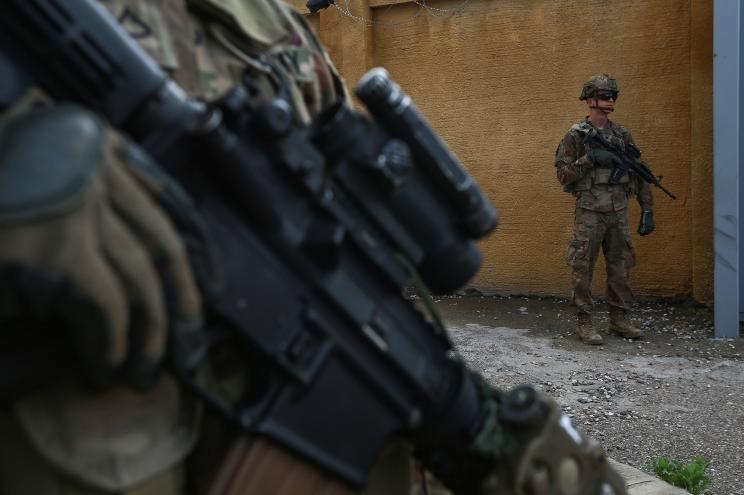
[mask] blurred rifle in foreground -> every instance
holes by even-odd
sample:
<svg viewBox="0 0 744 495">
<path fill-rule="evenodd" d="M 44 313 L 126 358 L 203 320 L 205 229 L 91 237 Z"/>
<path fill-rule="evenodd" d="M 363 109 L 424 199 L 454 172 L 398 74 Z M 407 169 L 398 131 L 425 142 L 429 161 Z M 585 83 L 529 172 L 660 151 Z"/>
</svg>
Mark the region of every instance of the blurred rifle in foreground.
<svg viewBox="0 0 744 495">
<path fill-rule="evenodd" d="M 433 306 L 424 314 L 402 294 L 413 278 L 437 293 L 451 292 L 465 284 L 477 271 L 482 257 L 474 242 L 496 227 L 497 213 L 464 169 L 424 120 L 407 95 L 379 68 L 365 75 L 355 92 L 372 115 L 369 119 L 343 102 L 325 110 L 309 127 L 296 123 L 287 80 L 266 61 L 279 82 L 275 98 L 260 99 L 250 78 L 210 105 L 189 98 L 94 0 L 8 0 L 0 3 L 0 62 L 10 81 L 30 81 L 59 101 L 73 101 L 102 116 L 142 146 L 189 194 L 217 249 L 222 285 L 208 296 L 208 347 L 183 355 L 189 349 L 173 334 L 172 370 L 211 406 L 242 428 L 268 438 L 356 488 L 363 486 L 370 467 L 391 435 L 404 435 L 416 446 L 416 455 L 442 480 L 458 493 L 476 493 L 499 466 L 498 485 L 511 493 L 544 493 L 534 488 L 564 481 L 573 494 L 622 493 L 622 484 L 609 469 L 600 448 L 579 435 L 555 403 L 526 386 L 506 395 L 492 390 L 458 358 Z M 226 396 L 197 378 L 203 362 L 226 348 L 236 355 L 247 387 L 237 396 Z M 7 98 L 15 87 L 8 81 L 0 93 Z"/>
</svg>

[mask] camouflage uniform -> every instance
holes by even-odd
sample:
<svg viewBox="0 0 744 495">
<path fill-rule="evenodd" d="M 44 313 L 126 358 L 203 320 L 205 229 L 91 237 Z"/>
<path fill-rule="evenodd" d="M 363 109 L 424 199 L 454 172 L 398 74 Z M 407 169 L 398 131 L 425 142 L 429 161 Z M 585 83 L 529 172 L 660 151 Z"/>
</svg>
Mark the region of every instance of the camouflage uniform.
<svg viewBox="0 0 744 495">
<path fill-rule="evenodd" d="M 584 143 L 585 135 L 594 129 L 590 121 L 587 119 L 572 126 L 559 145 L 556 152 L 555 163 L 558 180 L 567 192 L 571 192 L 576 197 L 574 229 L 565 260 L 572 269 L 572 303 L 580 317 L 591 314 L 593 305 L 591 293 L 592 277 L 600 246 L 605 256 L 607 279 L 606 297 L 611 310 L 627 315 L 632 296 L 628 281 L 629 271 L 636 263 L 628 219 L 628 198 L 636 194 L 643 211 L 650 211 L 654 203 L 648 183 L 631 173 L 625 174 L 618 185 L 609 184 L 611 169 L 592 165 L 586 154 Z M 633 142 L 630 131 L 609 120 L 603 129 L 595 129 L 606 139 L 623 147 Z"/>
<path fill-rule="evenodd" d="M 225 435 L 224 428 L 205 416 L 201 406 L 167 374 L 162 374 L 158 384 L 147 393 L 137 393 L 125 386 L 116 386 L 101 394 L 94 394 L 74 380 L 65 379 L 27 395 L 0 411 L 0 493 L 69 494 L 180 494 L 188 481 L 200 494 L 209 484 L 210 468 L 216 468 L 227 446 L 214 439 Z M 246 68 L 263 96 L 274 97 L 275 80 L 263 61 L 269 61 L 286 75 L 299 122 L 305 123 L 327 106 L 345 96 L 345 88 L 322 47 L 302 16 L 278 0 L 161 0 L 102 0 L 103 4 L 154 59 L 191 95 L 210 100 L 218 97 L 236 84 Z M 194 452 L 200 429 L 211 429 L 199 448 Z M 199 464 L 194 473 L 188 473 L 189 453 Z M 14 108 L 9 115 L 24 109 Z"/>
</svg>

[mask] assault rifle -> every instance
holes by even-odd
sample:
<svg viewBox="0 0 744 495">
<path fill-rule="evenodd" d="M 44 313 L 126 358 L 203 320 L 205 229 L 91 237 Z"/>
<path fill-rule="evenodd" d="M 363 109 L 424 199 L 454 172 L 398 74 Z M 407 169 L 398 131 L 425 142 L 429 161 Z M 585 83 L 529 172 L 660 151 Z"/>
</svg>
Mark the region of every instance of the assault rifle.
<svg viewBox="0 0 744 495">
<path fill-rule="evenodd" d="M 476 493 L 496 462 L 509 462 L 508 476 L 497 481 L 514 493 L 557 482 L 553 475 L 567 470 L 574 493 L 622 493 L 622 488 L 596 446 L 580 437 L 554 403 L 541 400 L 533 388 L 519 388 L 507 395 L 493 392 L 459 360 L 435 311 L 421 312 L 402 293 L 414 277 L 437 293 L 451 292 L 473 277 L 482 259 L 474 242 L 495 228 L 498 214 L 465 170 L 424 120 L 407 95 L 380 69 L 369 72 L 355 91 L 370 112 L 370 119 L 341 102 L 325 111 L 308 127 L 296 122 L 287 82 L 269 60 L 262 60 L 280 82 L 275 99 L 256 99 L 250 77 L 212 105 L 189 98 L 95 0 L 6 0 L 0 3 L 0 65 L 4 74 L 0 96 L 20 91 L 25 80 L 38 85 L 58 101 L 73 101 L 101 115 L 137 142 L 186 189 L 217 247 L 223 283 L 208 299 L 208 349 L 172 363 L 175 373 L 209 404 L 242 428 L 270 439 L 357 488 L 363 486 L 368 470 L 391 435 L 407 436 L 426 465 L 457 493 Z M 251 377 L 239 397 L 225 396 L 196 377 L 203 361 L 226 349 L 238 355 L 242 374 Z M 496 460 L 492 445 L 501 427 L 520 441 L 509 446 L 512 457 Z"/>
<path fill-rule="evenodd" d="M 657 178 L 653 173 L 646 163 L 641 160 L 641 151 L 632 143 L 626 144 L 625 149 L 617 145 L 612 143 L 593 129 L 587 135 L 585 144 L 596 144 L 609 151 L 610 151 L 620 159 L 620 165 L 615 167 L 612 171 L 610 176 L 609 183 L 614 185 L 618 184 L 623 175 L 631 171 L 648 183 L 657 187 L 673 199 L 677 197 L 660 183 L 661 177 Z"/>
<path fill-rule="evenodd" d="M 74 101 L 102 115 L 134 139 L 187 190 L 218 249 L 222 285 L 209 302 L 209 338 L 236 352 L 251 385 L 240 397 L 225 397 L 196 379 L 201 362 L 176 371 L 200 396 L 237 425 L 274 440 L 358 488 L 386 440 L 393 434 L 409 434 L 430 450 L 456 449 L 477 434 L 485 414 L 482 392 L 462 362 L 454 356 L 445 328 L 413 306 L 403 293 L 415 271 L 435 293 L 454 291 L 474 275 L 482 258 L 473 240 L 486 235 L 497 223 L 496 211 L 452 154 L 426 124 L 408 96 L 381 69 L 368 73 L 356 91 L 378 124 L 341 102 L 324 113 L 309 127 L 296 124 L 287 82 L 278 69 L 274 74 L 283 83 L 273 101 L 254 99 L 249 78 L 212 106 L 189 98 L 95 0 L 11 0 L 0 3 L 1 45 L 16 69 L 59 101 Z M 461 484 L 483 477 L 461 469 Z M 209 360 L 212 348 L 203 353 Z"/>
</svg>

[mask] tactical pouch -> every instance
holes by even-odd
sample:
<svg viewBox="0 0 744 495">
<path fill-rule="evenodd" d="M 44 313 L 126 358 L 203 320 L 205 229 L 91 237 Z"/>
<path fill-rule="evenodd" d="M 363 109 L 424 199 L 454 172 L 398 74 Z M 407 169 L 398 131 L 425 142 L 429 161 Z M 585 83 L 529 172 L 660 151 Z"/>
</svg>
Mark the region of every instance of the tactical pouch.
<svg viewBox="0 0 744 495">
<path fill-rule="evenodd" d="M 610 168 L 600 167 L 594 167 L 592 173 L 586 175 L 591 177 L 593 184 L 611 184 L 610 178 L 611 178 L 614 169 Z M 617 184 L 626 184 L 630 181 L 627 173 L 621 176 Z"/>
</svg>

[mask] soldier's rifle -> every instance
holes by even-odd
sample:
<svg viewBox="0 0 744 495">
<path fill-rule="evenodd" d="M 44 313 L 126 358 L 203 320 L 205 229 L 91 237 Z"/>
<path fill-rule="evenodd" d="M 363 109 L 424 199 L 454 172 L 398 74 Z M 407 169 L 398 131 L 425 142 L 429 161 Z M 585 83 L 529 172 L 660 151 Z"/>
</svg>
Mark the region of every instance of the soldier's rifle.
<svg viewBox="0 0 744 495">
<path fill-rule="evenodd" d="M 664 187 L 661 183 L 661 177 L 656 177 L 650 168 L 641 158 L 641 151 L 632 143 L 627 143 L 624 148 L 616 144 L 611 142 L 594 129 L 587 134 L 585 144 L 592 145 L 597 145 L 613 153 L 620 160 L 620 165 L 613 168 L 609 181 L 610 184 L 619 184 L 622 176 L 631 171 L 637 175 L 646 182 L 655 186 L 660 189 L 670 197 L 676 199 L 675 195 Z"/>
</svg>

